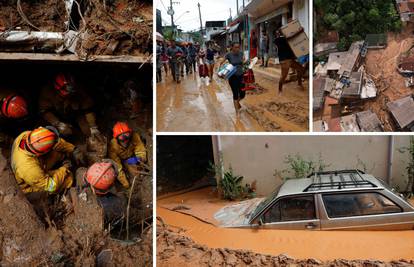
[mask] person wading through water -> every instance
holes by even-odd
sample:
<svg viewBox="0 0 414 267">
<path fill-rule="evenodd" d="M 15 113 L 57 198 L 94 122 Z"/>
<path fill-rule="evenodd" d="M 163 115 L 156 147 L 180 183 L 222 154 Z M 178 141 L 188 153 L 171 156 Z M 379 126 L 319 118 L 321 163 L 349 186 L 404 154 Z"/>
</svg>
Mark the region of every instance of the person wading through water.
<svg viewBox="0 0 414 267">
<path fill-rule="evenodd" d="M 225 58 L 220 62 L 220 68 L 224 64 L 226 60 L 235 67 L 237 68 L 236 72 L 229 78 L 229 84 L 231 88 L 233 95 L 233 100 L 237 116 L 239 116 L 239 112 L 241 108 L 240 101 L 246 96 L 245 92 L 241 90 L 244 86 L 243 81 L 243 65 L 245 61 L 243 54 L 240 50 L 240 43 L 233 43 L 230 52 L 226 54 Z"/>
<path fill-rule="evenodd" d="M 288 75 L 290 67 L 291 68 L 295 69 L 297 73 L 298 84 L 303 90 L 302 79 L 305 69 L 303 66 L 296 61 L 296 57 L 293 52 L 288 43 L 286 38 L 283 36 L 279 30 L 275 30 L 275 36 L 274 43 L 277 48 L 281 69 L 281 76 L 279 82 L 279 89 L 278 94 L 282 94 L 283 85 Z"/>
</svg>

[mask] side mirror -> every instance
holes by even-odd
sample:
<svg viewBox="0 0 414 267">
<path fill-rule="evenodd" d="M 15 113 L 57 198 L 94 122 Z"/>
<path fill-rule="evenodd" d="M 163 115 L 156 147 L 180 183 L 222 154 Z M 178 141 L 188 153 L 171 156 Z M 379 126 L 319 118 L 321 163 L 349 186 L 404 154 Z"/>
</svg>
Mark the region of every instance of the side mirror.
<svg viewBox="0 0 414 267">
<path fill-rule="evenodd" d="M 263 221 L 261 216 L 258 221 L 258 225 L 261 226 L 263 225 Z"/>
</svg>

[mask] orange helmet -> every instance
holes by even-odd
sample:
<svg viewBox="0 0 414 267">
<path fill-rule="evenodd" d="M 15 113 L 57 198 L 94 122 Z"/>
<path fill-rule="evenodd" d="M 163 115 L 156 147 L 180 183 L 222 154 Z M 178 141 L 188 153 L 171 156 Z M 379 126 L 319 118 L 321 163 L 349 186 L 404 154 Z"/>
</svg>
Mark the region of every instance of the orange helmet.
<svg viewBox="0 0 414 267">
<path fill-rule="evenodd" d="M 26 101 L 23 97 L 16 95 L 10 95 L 5 98 L 4 98 L 2 102 L 1 111 L 4 116 L 8 118 L 16 119 L 24 117 L 28 115 L 28 109 Z"/>
<path fill-rule="evenodd" d="M 86 181 L 89 183 L 96 194 L 100 194 L 102 195 L 107 193 L 110 187 L 114 184 L 116 177 L 116 171 L 113 164 L 109 162 L 99 162 L 94 164 L 86 171 Z"/>
<path fill-rule="evenodd" d="M 130 127 L 129 127 L 127 123 L 123 122 L 118 122 L 114 125 L 113 130 L 113 136 L 114 138 L 118 138 L 121 135 L 125 133 L 132 133 L 132 131 Z"/>
<path fill-rule="evenodd" d="M 53 131 L 49 129 L 43 127 L 39 127 L 28 134 L 26 136 L 26 144 L 29 150 L 33 153 L 37 155 L 42 155 L 47 153 L 50 152 L 58 141 L 58 135 Z"/>
<path fill-rule="evenodd" d="M 65 97 L 75 92 L 74 85 L 74 79 L 72 75 L 61 73 L 60 73 L 55 77 L 55 81 L 54 86 L 61 96 Z"/>
</svg>

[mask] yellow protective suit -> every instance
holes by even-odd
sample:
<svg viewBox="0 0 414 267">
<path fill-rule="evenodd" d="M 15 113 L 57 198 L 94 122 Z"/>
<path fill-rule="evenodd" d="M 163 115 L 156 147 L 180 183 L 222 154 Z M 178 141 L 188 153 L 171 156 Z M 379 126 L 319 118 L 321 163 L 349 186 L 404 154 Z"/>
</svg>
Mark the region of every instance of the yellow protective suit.
<svg viewBox="0 0 414 267">
<path fill-rule="evenodd" d="M 132 139 L 128 147 L 125 148 L 121 146 L 115 138 L 112 139 L 109 148 L 109 157 L 117 164 L 118 170 L 118 180 L 125 188 L 129 188 L 129 182 L 127 178 L 124 170 L 122 161 L 123 161 L 135 156 L 139 158 L 141 161 L 145 162 L 147 157 L 146 152 L 145 146 L 140 137 L 138 133 L 133 133 Z M 126 166 L 127 171 L 129 170 L 128 166 Z"/>
<path fill-rule="evenodd" d="M 57 169 L 52 169 L 56 163 L 62 160 L 74 151 L 75 146 L 61 138 L 60 139 L 51 152 L 39 157 L 21 148 L 20 145 L 22 141 L 30 131 L 26 131 L 19 135 L 15 140 L 12 147 L 11 164 L 16 180 L 19 186 L 24 193 L 45 191 L 51 193 L 57 193 L 67 188 L 71 187 L 73 180 L 73 176 L 69 169 L 63 166 Z"/>
</svg>

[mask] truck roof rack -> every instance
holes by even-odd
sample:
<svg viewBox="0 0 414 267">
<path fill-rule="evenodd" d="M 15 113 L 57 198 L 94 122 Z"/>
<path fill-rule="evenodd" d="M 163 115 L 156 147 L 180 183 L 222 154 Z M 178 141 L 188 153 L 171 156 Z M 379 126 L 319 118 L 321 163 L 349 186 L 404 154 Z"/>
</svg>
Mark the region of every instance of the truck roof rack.
<svg viewBox="0 0 414 267">
<path fill-rule="evenodd" d="M 303 192 L 316 191 L 335 189 L 363 188 L 370 187 L 378 187 L 373 183 L 363 178 L 361 174 L 365 173 L 359 170 L 358 170 L 342 170 L 338 171 L 329 171 L 315 172 L 307 177 L 312 179 L 312 183 L 303 190 Z"/>
</svg>

